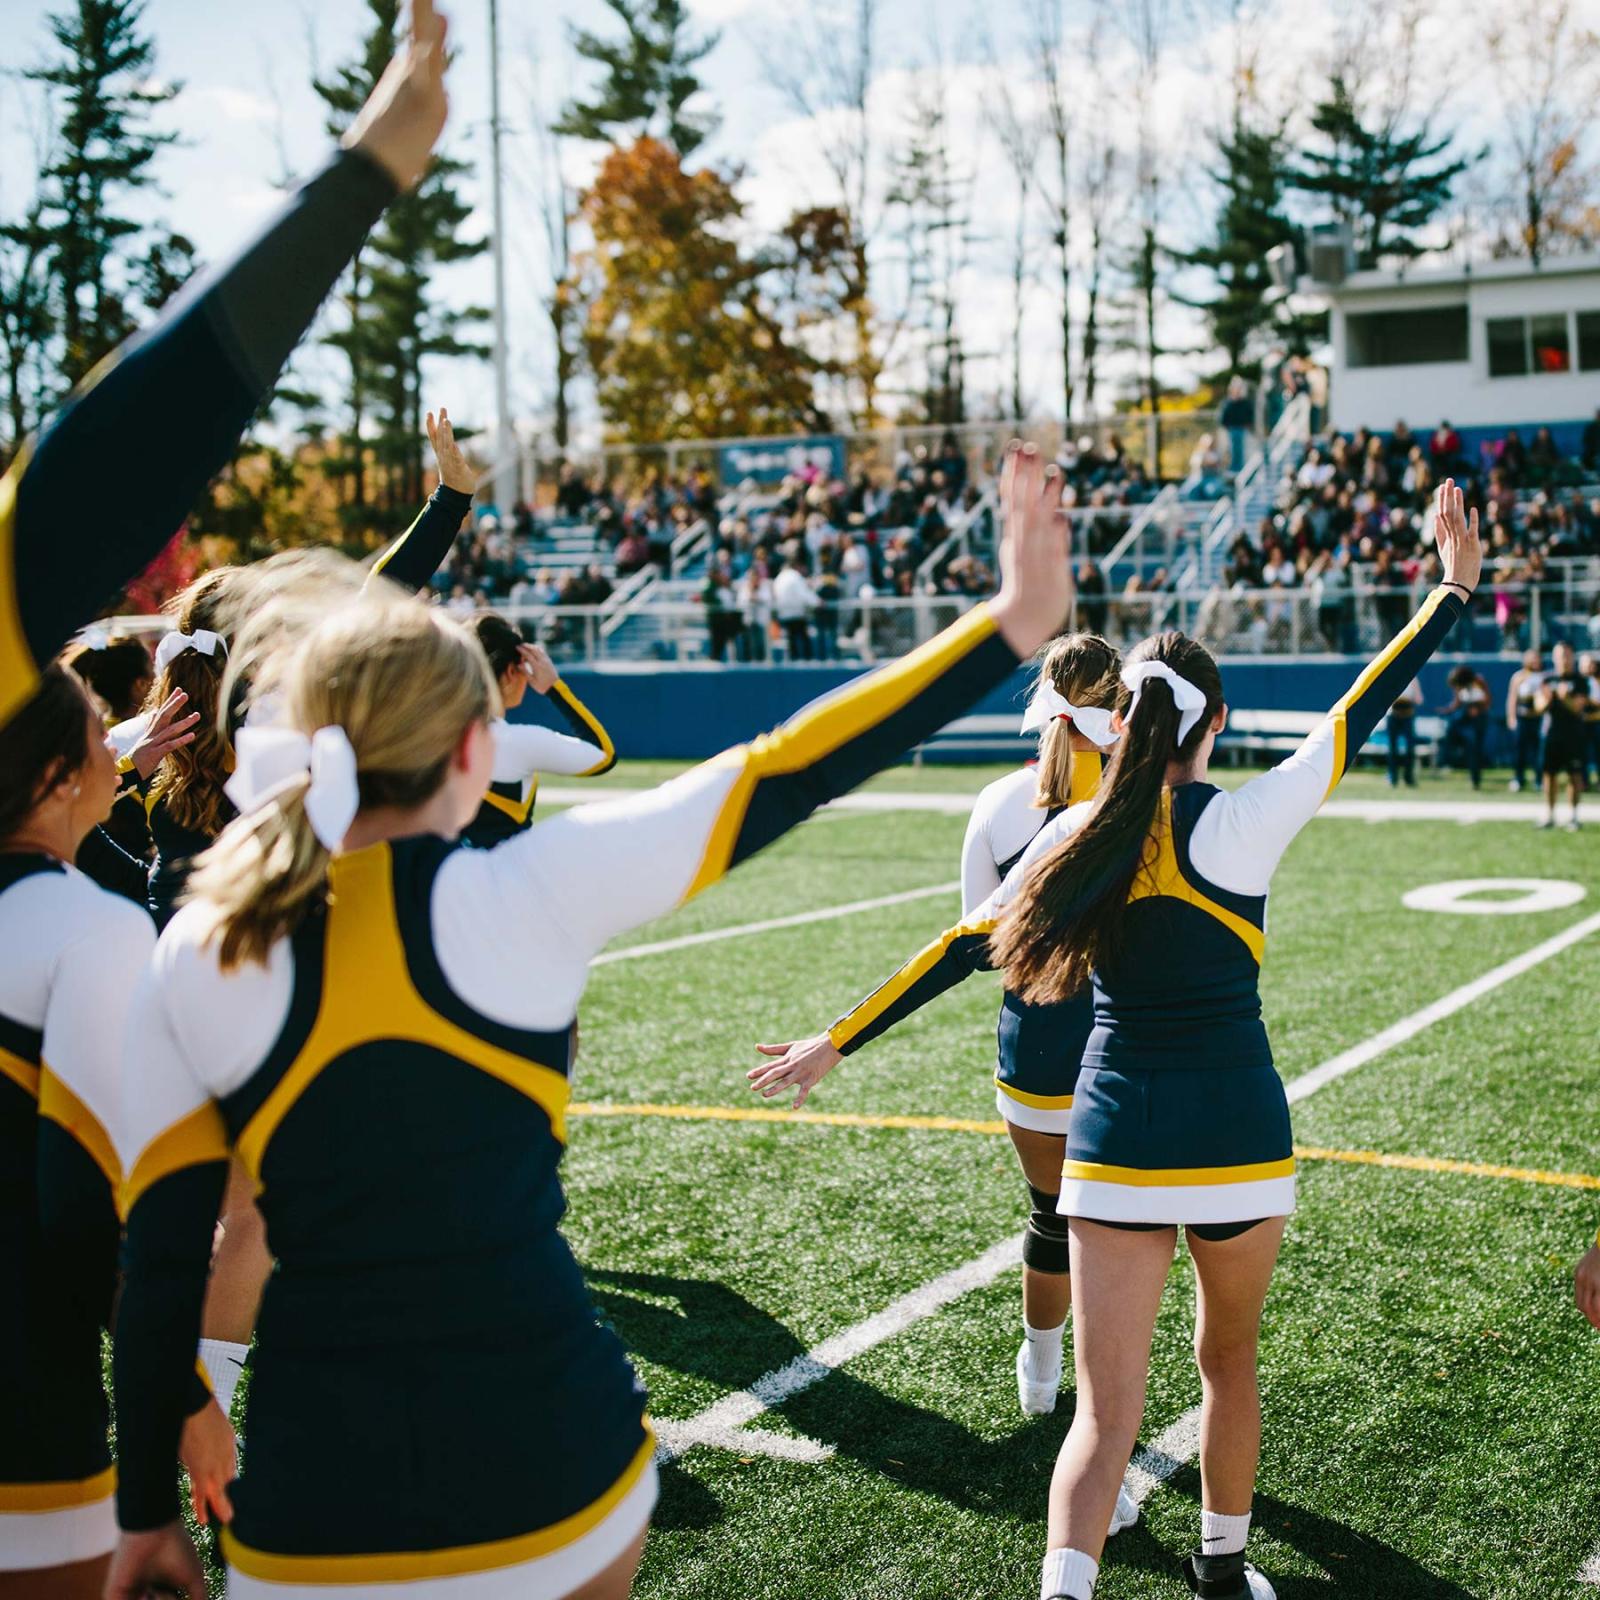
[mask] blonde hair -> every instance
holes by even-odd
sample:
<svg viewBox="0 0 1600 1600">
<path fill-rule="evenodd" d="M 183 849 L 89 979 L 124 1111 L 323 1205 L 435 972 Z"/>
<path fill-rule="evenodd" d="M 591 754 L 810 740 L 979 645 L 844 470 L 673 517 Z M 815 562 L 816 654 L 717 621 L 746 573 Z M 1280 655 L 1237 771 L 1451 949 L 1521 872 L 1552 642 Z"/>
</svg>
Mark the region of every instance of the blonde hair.
<svg viewBox="0 0 1600 1600">
<path fill-rule="evenodd" d="M 284 723 L 307 734 L 335 724 L 343 729 L 355 750 L 361 807 L 422 805 L 438 791 L 466 729 L 499 713 L 498 692 L 485 656 L 469 630 L 417 601 L 373 592 L 357 597 L 342 588 L 317 621 L 307 617 L 307 595 L 297 587 L 286 599 L 293 617 L 268 604 L 250 623 L 242 654 L 259 666 L 283 700 Z M 294 930 L 325 893 L 330 853 L 317 838 L 304 811 L 309 776 L 296 778 L 263 808 L 235 820 L 197 861 L 188 898 L 208 908 L 223 970 L 266 958 L 274 944 Z"/>
<path fill-rule="evenodd" d="M 145 701 L 146 712 L 157 710 L 176 689 L 188 696 L 182 714 L 200 713 L 192 742 L 166 755 L 154 774 L 149 794 L 153 803 L 160 803 L 178 827 L 215 837 L 224 825 L 226 802 L 223 787 L 234 761 L 222 687 L 228 659 L 223 650 L 209 656 L 191 648 L 176 656 L 153 679 Z M 242 577 L 243 568 L 221 566 L 202 575 L 169 602 L 166 610 L 173 629 L 190 635 L 198 629 L 219 633 L 226 642 L 231 633 L 230 592 Z"/>
<path fill-rule="evenodd" d="M 1058 637 L 1046 647 L 1041 658 L 1040 679 L 1076 705 L 1119 709 L 1124 693 L 1120 680 L 1121 654 L 1101 636 L 1083 631 Z M 1070 723 L 1057 717 L 1048 723 L 1041 733 L 1034 807 L 1048 810 L 1060 809 L 1070 803 L 1073 754 Z"/>
</svg>

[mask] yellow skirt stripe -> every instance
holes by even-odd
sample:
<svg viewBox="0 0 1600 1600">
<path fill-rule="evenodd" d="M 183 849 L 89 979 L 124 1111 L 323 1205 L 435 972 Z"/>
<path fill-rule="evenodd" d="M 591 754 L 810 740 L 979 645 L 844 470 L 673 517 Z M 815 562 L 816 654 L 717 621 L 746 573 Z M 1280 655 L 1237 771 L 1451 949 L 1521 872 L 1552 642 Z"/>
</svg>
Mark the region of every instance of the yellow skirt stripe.
<svg viewBox="0 0 1600 1600">
<path fill-rule="evenodd" d="M 45 1063 L 40 1070 L 38 1115 L 58 1124 L 81 1145 L 94 1160 L 115 1193 L 122 1182 L 121 1162 L 110 1137 L 96 1116 L 61 1079 Z"/>
<path fill-rule="evenodd" d="M 997 1089 L 1009 1099 L 1036 1109 L 1045 1110 L 1070 1110 L 1074 1101 L 1074 1095 L 1045 1096 L 1018 1089 L 996 1077 L 995 1082 Z"/>
<path fill-rule="evenodd" d="M 683 898 L 689 900 L 726 874 L 755 788 L 762 779 L 794 773 L 812 765 L 880 723 L 910 702 L 920 691 L 994 634 L 994 624 L 987 605 L 979 605 L 934 639 L 902 659 L 834 692 L 772 733 L 714 759 L 713 766 L 737 768 L 737 776 L 711 828 L 701 862 Z"/>
<path fill-rule="evenodd" d="M 282 1556 L 245 1547 L 225 1528 L 220 1537 L 227 1562 L 240 1572 L 264 1582 L 314 1584 L 396 1583 L 462 1575 L 515 1566 L 564 1549 L 602 1522 L 622 1501 L 647 1469 L 655 1450 L 655 1440 L 647 1424 L 647 1438 L 623 1474 L 604 1495 L 580 1511 L 548 1527 L 508 1539 L 444 1549 L 389 1554 Z"/>
<path fill-rule="evenodd" d="M 0 1483 L 0 1514 L 43 1513 L 92 1505 L 107 1500 L 116 1490 L 115 1467 L 108 1468 L 88 1479 L 37 1483 Z"/>
<path fill-rule="evenodd" d="M 1063 1166 L 1063 1178 L 1133 1187 L 1160 1187 L 1211 1186 L 1255 1182 L 1292 1176 L 1297 1168 L 1294 1157 L 1279 1160 L 1233 1166 L 1183 1169 L 1140 1169 L 1096 1163 L 1067 1160 Z"/>
</svg>

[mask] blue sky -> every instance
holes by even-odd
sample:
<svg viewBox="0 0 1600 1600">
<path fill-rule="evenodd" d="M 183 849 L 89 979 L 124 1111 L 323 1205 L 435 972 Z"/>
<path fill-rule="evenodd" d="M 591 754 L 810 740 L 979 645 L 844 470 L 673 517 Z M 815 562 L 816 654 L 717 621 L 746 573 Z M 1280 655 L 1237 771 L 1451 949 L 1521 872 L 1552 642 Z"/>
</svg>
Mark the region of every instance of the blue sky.
<svg viewBox="0 0 1600 1600">
<path fill-rule="evenodd" d="M 161 157 L 162 196 L 149 201 L 210 258 L 223 253 L 274 203 L 278 178 L 314 167 L 326 146 L 321 109 L 308 84 L 313 60 L 325 69 L 350 54 L 364 26 L 361 0 L 148 0 L 145 23 L 157 42 L 159 76 L 185 85 L 166 118 L 185 142 Z M 904 126 L 906 104 L 937 51 L 949 86 L 955 147 L 973 179 L 975 234 L 960 298 L 963 329 L 977 358 L 969 368 L 979 407 L 1009 386 L 1006 334 L 1011 312 L 1004 254 L 1016 192 L 984 113 L 1001 77 L 1032 81 L 1025 19 L 1037 0 L 882 0 L 871 117 L 882 147 Z M 1329 43 L 1355 13 L 1393 14 L 1401 0 L 1171 0 L 1176 25 L 1154 113 L 1168 193 L 1166 232 L 1179 243 L 1203 225 L 1206 209 L 1204 132 L 1224 116 L 1236 33 L 1228 25 L 1229 9 L 1242 13 L 1262 99 L 1277 110 L 1304 106 L 1325 65 Z M 537 308 L 545 245 L 533 198 L 539 174 L 531 90 L 541 80 L 547 109 L 569 93 L 577 70 L 563 40 L 570 24 L 606 27 L 601 0 L 501 0 L 502 79 L 507 133 L 509 294 L 515 410 L 533 420 L 547 402 L 548 349 Z M 829 182 L 816 156 L 819 135 L 764 80 L 761 50 L 782 43 L 795 0 L 691 0 L 701 26 L 720 28 L 722 39 L 701 70 L 723 122 L 708 155 L 741 166 L 751 231 L 775 227 L 795 204 L 830 199 Z M 445 0 L 456 48 L 448 145 L 476 167 L 468 196 L 484 203 L 471 229 L 487 231 L 488 0 Z M 1444 122 L 1496 142 L 1474 29 L 1441 0 L 1425 33 L 1424 66 L 1442 104 Z M 1084 83 L 1080 32 L 1096 9 L 1091 0 L 1064 0 L 1069 38 L 1065 76 L 1078 110 L 1108 119 L 1131 139 L 1130 64 L 1114 33 L 1101 84 Z M 1028 290 L 1025 389 L 1046 405 L 1059 383 L 1045 218 L 1033 223 L 1039 282 Z M 22 199 L 32 167 L 28 90 L 0 75 L 0 212 Z M 45 52 L 48 0 L 0 0 L 7 40 L 6 66 L 27 64 Z M 439 398 L 464 418 L 487 418 L 492 389 L 486 364 L 439 363 Z M 485 261 L 454 269 L 441 280 L 441 291 L 464 302 L 488 302 L 491 278 Z M 568 178 L 580 184 L 592 168 L 595 151 L 579 147 L 567 152 Z M 808 15 L 849 12 L 852 0 L 800 0 Z M 1191 343 L 1192 322 L 1173 312 L 1169 343 Z M 307 378 L 335 370 L 326 353 L 301 358 Z M 1168 376 L 1180 380 L 1201 363 L 1176 356 Z M 1579 0 L 1579 12 L 1600 21 L 1600 0 Z M 1105 95 L 1099 107 L 1079 107 L 1098 87 Z M 1512 0 L 1462 0 L 1492 7 Z"/>
</svg>

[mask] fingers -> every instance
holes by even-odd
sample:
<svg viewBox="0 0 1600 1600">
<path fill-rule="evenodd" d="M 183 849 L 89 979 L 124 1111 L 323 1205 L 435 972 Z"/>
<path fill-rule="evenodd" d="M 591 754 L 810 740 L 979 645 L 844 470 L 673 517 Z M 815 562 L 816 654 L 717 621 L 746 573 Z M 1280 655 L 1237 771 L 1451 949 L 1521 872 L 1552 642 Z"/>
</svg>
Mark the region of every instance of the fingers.
<svg viewBox="0 0 1600 1600">
<path fill-rule="evenodd" d="M 792 1103 L 791 1109 L 798 1111 L 803 1107 L 810 1091 L 811 1085 L 802 1083 Z"/>
<path fill-rule="evenodd" d="M 433 412 L 429 411 L 425 417 L 425 429 L 430 443 L 437 452 L 438 444 L 438 429 Z"/>
<path fill-rule="evenodd" d="M 759 1053 L 768 1056 L 776 1056 L 780 1057 L 786 1055 L 792 1047 L 792 1042 L 787 1044 L 757 1044 L 756 1048 Z M 758 1071 L 764 1069 L 756 1068 L 751 1071 Z"/>
<path fill-rule="evenodd" d="M 412 8 L 410 37 L 413 45 L 420 49 L 426 49 L 442 43 L 447 21 L 437 12 L 432 0 L 413 0 Z"/>
<path fill-rule="evenodd" d="M 1474 542 L 1479 541 L 1479 510 L 1475 507 L 1469 512 L 1467 528 L 1469 539 Z"/>
</svg>

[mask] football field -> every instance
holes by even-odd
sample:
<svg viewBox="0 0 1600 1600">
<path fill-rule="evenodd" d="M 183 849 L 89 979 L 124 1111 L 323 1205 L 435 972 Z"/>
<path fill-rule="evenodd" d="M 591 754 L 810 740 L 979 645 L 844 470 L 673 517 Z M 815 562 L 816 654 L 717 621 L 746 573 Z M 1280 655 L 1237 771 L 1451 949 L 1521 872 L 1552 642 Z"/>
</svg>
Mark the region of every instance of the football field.
<svg viewBox="0 0 1600 1600">
<path fill-rule="evenodd" d="M 933 1600 L 1036 1595 L 1049 1470 L 1072 1410 L 1070 1372 L 1055 1416 L 1027 1421 L 1017 1411 L 1018 1265 L 1027 1196 L 994 1109 L 991 1073 L 999 979 L 979 976 L 842 1065 L 796 1116 L 744 1086 L 755 1044 L 815 1033 L 954 919 L 963 810 L 917 798 L 919 809 L 839 810 L 817 818 L 681 911 L 617 946 L 593 975 L 582 1010 L 565 1224 L 601 1308 L 636 1359 L 670 1460 L 637 1594 L 679 1600 Z M 1261 1357 L 1266 1434 L 1250 1552 L 1283 1596 L 1592 1596 L 1581 1575 L 1600 1540 L 1600 1339 L 1571 1306 L 1570 1269 L 1600 1224 L 1600 831 L 1540 833 L 1498 787 L 1493 820 L 1320 817 L 1297 840 L 1274 881 L 1263 990 L 1268 1027 L 1294 1106 L 1301 1193 L 1267 1309 Z M 1132 1475 L 1142 1522 L 1109 1544 L 1097 1594 L 1107 1600 L 1187 1594 L 1176 1567 L 1198 1534 L 1191 1274 L 1180 1246 L 1158 1330 L 1141 1452 Z M 1475 878 L 1560 880 L 1587 892 L 1557 908 L 1488 915 L 1407 908 L 1401 896 L 1427 884 Z M 997 768 L 890 773 L 876 792 L 973 793 Z M 1471 805 L 1466 786 L 1427 777 L 1409 799 Z M 1388 802 L 1389 790 L 1363 773 L 1339 790 L 1340 800 Z M 634 786 L 661 773 L 626 764 L 608 782 Z"/>
</svg>

